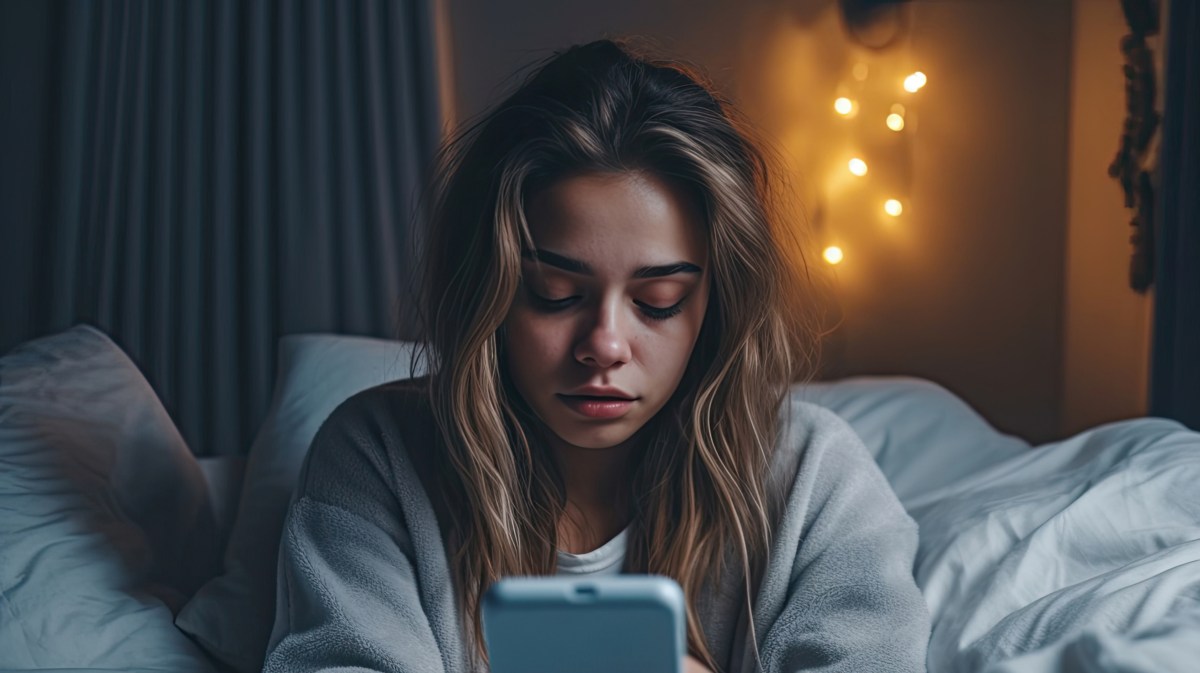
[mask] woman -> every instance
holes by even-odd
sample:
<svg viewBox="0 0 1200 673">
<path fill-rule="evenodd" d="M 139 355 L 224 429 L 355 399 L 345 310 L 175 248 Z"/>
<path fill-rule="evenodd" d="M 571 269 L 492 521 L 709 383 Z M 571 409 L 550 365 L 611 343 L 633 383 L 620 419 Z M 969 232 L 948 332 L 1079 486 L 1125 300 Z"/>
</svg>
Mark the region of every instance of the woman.
<svg viewBox="0 0 1200 673">
<path fill-rule="evenodd" d="M 348 400 L 326 421 L 312 445 L 282 540 L 277 615 L 265 670 L 486 671 L 480 600 L 490 583 L 507 575 L 627 572 L 668 575 L 680 582 L 688 599 L 688 666 L 691 671 L 923 671 L 929 617 L 911 574 L 917 531 L 857 437 L 833 414 L 789 397 L 789 384 L 807 374 L 814 339 L 795 261 L 788 258 L 763 156 L 727 105 L 681 66 L 640 58 L 611 41 L 600 41 L 555 54 L 511 96 L 443 149 L 436 176 L 423 298 L 431 376 L 372 388 Z"/>
</svg>

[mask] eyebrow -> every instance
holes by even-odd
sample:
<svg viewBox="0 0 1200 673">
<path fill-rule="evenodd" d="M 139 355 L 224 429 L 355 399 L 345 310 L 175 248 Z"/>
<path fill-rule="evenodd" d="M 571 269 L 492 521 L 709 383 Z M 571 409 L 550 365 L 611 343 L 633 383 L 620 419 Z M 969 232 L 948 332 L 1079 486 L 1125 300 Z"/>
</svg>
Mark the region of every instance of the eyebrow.
<svg viewBox="0 0 1200 673">
<path fill-rule="evenodd" d="M 522 258 L 538 261 L 557 268 L 573 273 L 591 276 L 595 274 L 591 266 L 584 262 L 544 250 L 529 251 L 522 252 Z M 681 273 L 702 274 L 702 268 L 692 263 L 680 261 L 669 264 L 641 267 L 634 272 L 633 277 L 639 279 L 663 277 Z"/>
</svg>

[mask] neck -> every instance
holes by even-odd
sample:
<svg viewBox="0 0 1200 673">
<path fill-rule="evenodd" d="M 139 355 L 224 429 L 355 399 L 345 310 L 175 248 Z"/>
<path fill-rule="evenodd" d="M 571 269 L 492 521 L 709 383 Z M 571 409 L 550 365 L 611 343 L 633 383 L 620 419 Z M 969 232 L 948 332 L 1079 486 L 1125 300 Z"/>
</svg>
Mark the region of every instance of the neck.
<svg viewBox="0 0 1200 673">
<path fill-rule="evenodd" d="M 599 547 L 616 535 L 627 525 L 631 512 L 631 482 L 636 458 L 643 443 L 639 432 L 622 444 L 610 448 L 591 449 L 570 445 L 555 437 L 550 438 L 549 446 L 564 482 L 567 502 L 563 518 L 559 524 L 559 548 L 572 553 L 582 553 Z"/>
</svg>

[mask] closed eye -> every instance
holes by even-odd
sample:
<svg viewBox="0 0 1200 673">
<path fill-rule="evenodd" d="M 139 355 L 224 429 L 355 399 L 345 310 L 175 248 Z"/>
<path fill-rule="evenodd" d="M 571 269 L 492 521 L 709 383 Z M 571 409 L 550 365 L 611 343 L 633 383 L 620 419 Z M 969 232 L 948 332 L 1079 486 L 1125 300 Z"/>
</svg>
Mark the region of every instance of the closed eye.
<svg viewBox="0 0 1200 673">
<path fill-rule="evenodd" d="M 555 299 L 544 297 L 533 292 L 529 292 L 529 296 L 536 305 L 544 310 L 552 311 L 562 309 L 567 307 L 575 300 L 579 298 L 578 296 L 570 296 L 559 299 Z"/>
<path fill-rule="evenodd" d="M 537 308 L 546 312 L 554 312 L 568 308 L 582 297 L 576 295 L 555 299 L 549 298 L 530 291 L 528 295 Z M 662 321 L 677 316 L 681 311 L 686 298 L 669 307 L 658 307 L 639 301 L 634 302 L 649 319 Z"/>
<path fill-rule="evenodd" d="M 682 310 L 682 306 L 684 299 L 671 306 L 662 308 L 649 305 L 642 302 L 634 301 L 649 318 L 656 320 L 666 320 L 679 314 Z"/>
</svg>

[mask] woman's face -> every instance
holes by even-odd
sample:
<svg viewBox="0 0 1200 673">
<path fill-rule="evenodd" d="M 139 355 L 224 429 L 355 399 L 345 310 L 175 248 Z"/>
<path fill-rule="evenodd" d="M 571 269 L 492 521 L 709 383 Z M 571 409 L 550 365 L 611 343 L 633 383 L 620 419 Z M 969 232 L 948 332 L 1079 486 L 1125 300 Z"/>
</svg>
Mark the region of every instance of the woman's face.
<svg viewBox="0 0 1200 673">
<path fill-rule="evenodd" d="M 603 449 L 621 445 L 643 427 L 670 399 L 682 377 L 705 316 L 709 290 L 708 249 L 700 211 L 680 187 L 646 172 L 588 173 L 562 179 L 538 193 L 526 204 L 526 214 L 537 251 L 523 259 L 522 284 L 505 321 L 507 363 L 515 388 L 550 431 L 563 442 L 583 449 Z"/>
</svg>

